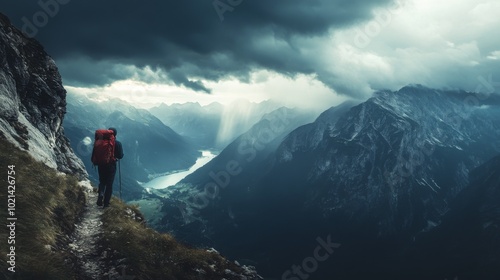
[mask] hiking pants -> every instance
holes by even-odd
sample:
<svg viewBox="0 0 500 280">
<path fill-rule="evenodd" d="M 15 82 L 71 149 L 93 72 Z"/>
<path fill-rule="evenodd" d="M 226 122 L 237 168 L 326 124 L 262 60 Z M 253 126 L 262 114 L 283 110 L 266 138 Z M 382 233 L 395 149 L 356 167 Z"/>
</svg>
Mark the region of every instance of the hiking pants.
<svg viewBox="0 0 500 280">
<path fill-rule="evenodd" d="M 99 187 L 98 191 L 100 197 L 103 197 L 103 202 L 104 206 L 108 206 L 113 191 L 112 188 L 116 172 L 116 163 L 110 163 L 112 164 L 100 165 L 98 166 L 99 180 Z"/>
</svg>

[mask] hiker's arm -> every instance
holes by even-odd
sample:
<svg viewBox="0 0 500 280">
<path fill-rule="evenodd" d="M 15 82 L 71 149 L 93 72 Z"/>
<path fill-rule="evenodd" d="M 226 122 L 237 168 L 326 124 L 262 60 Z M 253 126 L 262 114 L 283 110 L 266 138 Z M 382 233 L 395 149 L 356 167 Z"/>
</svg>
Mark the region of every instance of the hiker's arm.
<svg viewBox="0 0 500 280">
<path fill-rule="evenodd" d="M 91 162 L 94 163 L 94 154 L 95 148 L 94 146 L 92 151 L 91 158 Z"/>
<path fill-rule="evenodd" d="M 122 159 L 124 155 L 122 146 L 121 142 L 116 141 L 118 142 L 116 142 L 115 154 L 115 158 L 120 159 Z"/>
</svg>

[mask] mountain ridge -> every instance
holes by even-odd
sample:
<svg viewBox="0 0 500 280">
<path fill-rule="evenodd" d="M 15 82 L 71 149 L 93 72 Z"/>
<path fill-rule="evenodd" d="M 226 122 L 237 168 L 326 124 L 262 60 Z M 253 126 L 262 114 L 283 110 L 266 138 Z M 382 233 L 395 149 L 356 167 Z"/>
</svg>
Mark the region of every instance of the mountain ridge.
<svg viewBox="0 0 500 280">
<path fill-rule="evenodd" d="M 237 100 L 227 105 L 215 102 L 203 106 L 196 102 L 192 102 L 168 105 L 164 104 L 149 109 L 150 112 L 161 120 L 165 124 L 170 126 L 181 135 L 188 138 L 201 149 L 222 149 L 226 146 L 241 134 L 247 130 L 265 114 L 279 107 L 274 102 L 266 101 L 255 103 L 244 100 Z"/>
<path fill-rule="evenodd" d="M 263 273 L 276 273 L 284 263 L 275 263 L 276 267 L 268 267 L 263 257 L 293 261 L 292 256 L 301 254 L 273 244 L 281 242 L 278 236 L 288 235 L 288 239 L 301 248 L 303 239 L 314 239 L 314 234 L 333 234 L 344 248 L 354 246 L 353 252 L 361 252 L 362 248 L 354 244 L 361 240 L 369 247 L 379 248 L 385 242 L 408 244 L 418 235 L 432 230 L 441 224 L 444 216 L 450 209 L 449 205 L 469 184 L 468 173 L 499 151 L 497 143 L 500 138 L 500 109 L 497 96 L 481 98 L 476 93 L 430 89 L 422 86 L 407 86 L 396 92 L 381 91 L 366 101 L 331 116 L 326 112 L 313 123 L 293 130 L 271 155 L 255 169 L 252 176 L 238 179 L 247 183 L 236 183 L 210 201 L 210 207 L 194 209 L 198 219 L 182 228 L 174 225 L 175 210 L 170 209 L 168 229 L 189 242 L 214 244 L 229 256 L 255 260 Z M 184 193 L 196 200 L 198 190 L 210 181 L 197 181 L 187 178 L 184 182 Z M 242 245 L 233 236 L 253 239 L 251 232 L 258 237 L 262 244 Z M 172 194 L 173 204 L 190 203 L 183 195 Z M 344 262 L 353 261 L 356 257 L 346 253 Z M 204 239 L 193 234 L 202 228 Z M 232 211 L 215 212 L 217 209 L 228 209 Z M 198 176 L 196 171 L 191 178 Z"/>
</svg>

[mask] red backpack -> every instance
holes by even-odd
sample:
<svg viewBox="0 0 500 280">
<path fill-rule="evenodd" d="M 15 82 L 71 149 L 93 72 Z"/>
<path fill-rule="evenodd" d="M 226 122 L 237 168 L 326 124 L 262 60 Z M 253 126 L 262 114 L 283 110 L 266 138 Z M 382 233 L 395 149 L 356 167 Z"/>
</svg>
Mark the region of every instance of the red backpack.
<svg viewBox="0 0 500 280">
<path fill-rule="evenodd" d="M 115 150 L 115 138 L 114 134 L 112 130 L 100 129 L 95 131 L 95 139 L 93 151 L 91 160 L 94 165 L 99 165 L 108 164 L 116 161 L 114 154 Z"/>
</svg>

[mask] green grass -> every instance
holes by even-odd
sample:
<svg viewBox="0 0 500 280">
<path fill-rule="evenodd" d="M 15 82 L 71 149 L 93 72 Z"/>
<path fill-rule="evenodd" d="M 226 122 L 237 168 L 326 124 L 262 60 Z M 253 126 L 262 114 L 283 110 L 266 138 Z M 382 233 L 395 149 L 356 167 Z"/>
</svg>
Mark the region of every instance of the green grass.
<svg viewBox="0 0 500 280">
<path fill-rule="evenodd" d="M 241 268 L 223 258 L 219 254 L 200 249 L 190 248 L 176 241 L 171 235 L 159 233 L 147 227 L 144 222 L 144 218 L 136 206 L 127 205 L 116 199 L 112 199 L 110 208 L 106 209 L 102 217 L 105 237 L 103 247 L 117 252 L 113 259 L 125 258 L 127 269 L 126 274 L 138 277 L 135 279 L 152 279 L 187 280 L 202 279 L 206 280 L 217 279 L 242 279 L 237 277 L 226 274 L 224 270 L 229 269 L 238 273 L 242 272 Z"/>
<path fill-rule="evenodd" d="M 0 213 L 0 218 L 5 224 L 7 220 L 7 188 L 8 184 L 7 179 L 8 166 L 15 165 L 15 217 L 17 217 L 16 226 L 15 245 L 16 261 L 15 274 L 7 271 L 7 249 L 11 246 L 7 244 L 9 231 L 4 227 L 0 232 L 0 240 L 3 244 L 0 248 L 0 275 L 10 279 L 71 279 L 73 274 L 71 268 L 64 263 L 68 256 L 62 248 L 67 242 L 66 237 L 72 232 L 85 203 L 85 196 L 82 188 L 77 185 L 77 181 L 73 176 L 59 174 L 54 170 L 41 163 L 36 161 L 28 154 L 19 150 L 4 139 L 0 139 L 0 169 L 3 187 L 0 193 L 1 208 Z"/>
</svg>

